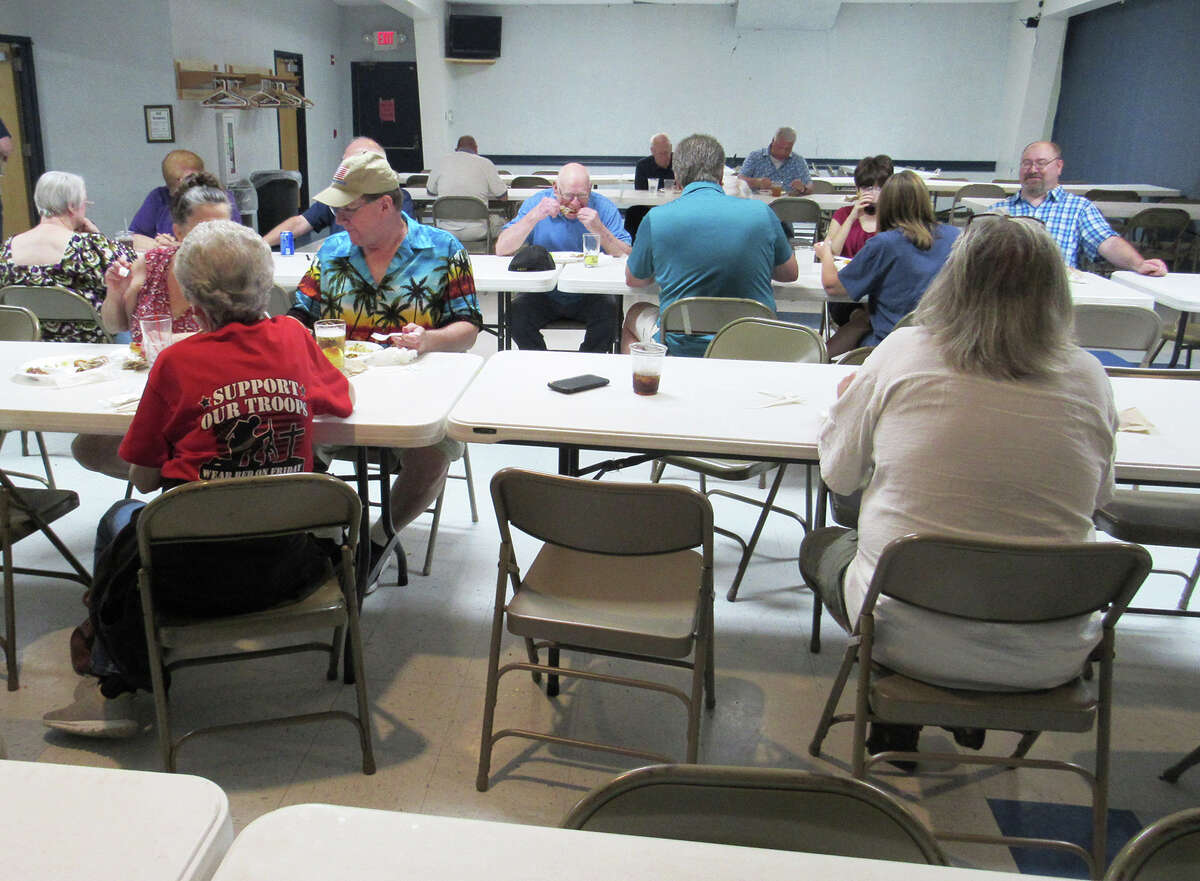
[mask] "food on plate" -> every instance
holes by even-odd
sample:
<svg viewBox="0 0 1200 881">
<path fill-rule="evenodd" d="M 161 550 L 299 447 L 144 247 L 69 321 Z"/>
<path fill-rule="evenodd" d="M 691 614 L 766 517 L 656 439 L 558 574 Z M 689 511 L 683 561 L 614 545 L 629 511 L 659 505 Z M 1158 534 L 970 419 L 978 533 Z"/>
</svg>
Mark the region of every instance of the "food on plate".
<svg viewBox="0 0 1200 881">
<path fill-rule="evenodd" d="M 41 367 L 35 366 L 26 369 L 25 373 L 36 375 L 49 375 L 49 371 Z"/>
<path fill-rule="evenodd" d="M 108 363 L 109 359 L 105 356 L 99 356 L 92 358 L 80 358 L 73 361 L 74 372 L 83 372 L 101 367 Z"/>
<path fill-rule="evenodd" d="M 149 370 L 150 364 L 140 355 L 127 359 L 122 365 L 122 370 L 135 371 Z"/>
</svg>

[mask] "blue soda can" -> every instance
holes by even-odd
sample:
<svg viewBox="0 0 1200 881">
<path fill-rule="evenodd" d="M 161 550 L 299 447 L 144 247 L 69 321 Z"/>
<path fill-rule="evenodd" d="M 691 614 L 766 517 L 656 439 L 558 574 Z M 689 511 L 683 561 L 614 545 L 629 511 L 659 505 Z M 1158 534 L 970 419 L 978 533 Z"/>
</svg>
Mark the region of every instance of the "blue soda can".
<svg viewBox="0 0 1200 881">
<path fill-rule="evenodd" d="M 280 255 L 292 255 L 295 253 L 294 240 L 294 236 L 292 232 L 288 231 L 284 231 L 280 233 Z"/>
</svg>

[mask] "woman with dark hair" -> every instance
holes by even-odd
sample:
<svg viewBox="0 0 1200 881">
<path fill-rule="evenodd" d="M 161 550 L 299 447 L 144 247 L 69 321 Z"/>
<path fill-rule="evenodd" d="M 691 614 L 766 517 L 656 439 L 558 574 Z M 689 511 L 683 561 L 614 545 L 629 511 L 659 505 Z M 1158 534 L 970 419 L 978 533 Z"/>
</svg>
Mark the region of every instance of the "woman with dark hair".
<svg viewBox="0 0 1200 881">
<path fill-rule="evenodd" d="M 836 527 L 811 531 L 802 542 L 799 564 L 805 580 L 842 627 L 849 631 L 856 621 L 882 551 L 893 539 L 910 534 L 1019 541 L 1080 542 L 1093 537 L 1092 512 L 1111 498 L 1117 417 L 1111 387 L 1099 361 L 1072 343 L 1073 309 L 1065 267 L 1054 241 L 1034 218 L 979 218 L 967 230 L 917 308 L 916 325 L 892 332 L 858 371 L 838 384 L 839 396 L 822 427 L 818 446 L 823 480 L 836 494 L 863 492 L 857 531 Z M 1101 636 L 1098 614 L 1041 624 L 1034 636 L 1026 625 L 964 621 L 881 597 L 874 610 L 877 624 L 876 659 L 889 669 L 949 688 L 987 690 L 1052 688 L 1077 676 Z M 919 730 L 911 726 L 875 726 L 867 743 L 872 752 L 915 749 Z M 957 731 L 959 743 L 978 747 L 982 732 Z"/>
<path fill-rule="evenodd" d="M 829 295 L 849 297 L 854 300 L 868 299 L 868 308 L 857 310 L 830 340 L 827 348 L 830 356 L 839 355 L 860 345 L 876 345 L 889 333 L 894 325 L 916 307 L 926 289 L 948 258 L 952 242 L 960 234 L 957 228 L 935 222 L 929 193 L 919 176 L 909 170 L 890 177 L 882 188 L 878 202 L 879 233 L 868 242 L 851 263 L 839 273 L 830 247 L 824 242 L 817 243 L 814 250 L 821 262 L 822 285 Z"/>
<path fill-rule="evenodd" d="M 173 319 L 173 333 L 186 333 L 200 330 L 195 311 L 186 299 L 174 274 L 173 263 L 179 244 L 198 224 L 212 220 L 230 220 L 232 207 L 227 194 L 213 175 L 203 171 L 187 174 L 169 198 L 175 243 L 151 249 L 131 265 L 123 261 L 110 268 L 105 277 L 107 293 L 101 316 L 111 332 L 130 330 L 136 343 L 141 341 L 140 317 L 155 314 L 170 314 Z"/>
<path fill-rule="evenodd" d="M 834 256 L 854 257 L 878 231 L 877 202 L 882 187 L 894 172 L 893 161 L 888 155 L 867 156 L 859 162 L 854 171 L 856 197 L 853 204 L 840 208 L 834 212 L 825 240 Z"/>
</svg>

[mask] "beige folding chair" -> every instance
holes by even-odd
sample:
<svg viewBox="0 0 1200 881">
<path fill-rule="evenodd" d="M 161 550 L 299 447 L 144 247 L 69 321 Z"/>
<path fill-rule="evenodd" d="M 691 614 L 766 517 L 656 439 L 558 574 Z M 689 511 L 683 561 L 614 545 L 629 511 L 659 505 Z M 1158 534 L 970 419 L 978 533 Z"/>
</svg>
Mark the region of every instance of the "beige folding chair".
<svg viewBox="0 0 1200 881">
<path fill-rule="evenodd" d="M 39 321 L 34 313 L 28 309 L 20 306 L 8 306 L 0 305 L 0 341 L 38 341 L 41 335 Z M 55 480 L 44 437 L 43 432 L 34 432 L 44 470 L 45 477 L 17 472 L 10 472 L 11 475 L 30 479 L 41 483 L 49 489 L 55 489 Z M 21 431 L 21 439 L 22 455 L 28 455 L 27 442 L 27 432 Z M 0 444 L 2 444 L 7 432 L 0 429 Z"/>
<path fill-rule="evenodd" d="M 5 634 L 1 642 L 5 655 L 8 691 L 19 689 L 19 676 L 17 654 L 14 574 L 31 575 L 73 580 L 90 587 L 92 578 L 72 553 L 48 525 L 78 507 L 79 499 L 76 492 L 51 488 L 22 488 L 14 485 L 9 474 L 0 468 L 0 555 L 3 571 L 3 594 Z M 72 572 L 21 567 L 14 565 L 13 546 L 22 539 L 39 532 L 44 535 L 72 568 Z"/>
<path fill-rule="evenodd" d="M 35 314 L 27 308 L 19 306 L 6 306 L 0 305 L 0 340 L 9 341 L 34 341 L 39 340 L 41 335 L 39 322 Z"/>
<path fill-rule="evenodd" d="M 876 346 L 864 346 L 849 351 L 838 357 L 834 363 L 845 365 L 861 365 L 874 350 Z"/>
<path fill-rule="evenodd" d="M 715 531 L 736 541 L 743 548 L 738 568 L 727 594 L 728 601 L 735 601 L 739 588 L 768 516 L 773 511 L 792 517 L 806 530 L 808 519 L 788 509 L 776 506 L 774 502 L 786 471 L 786 464 L 754 460 L 734 460 L 687 456 L 668 456 L 657 460 L 652 470 L 652 482 L 658 482 L 666 464 L 699 473 L 701 493 L 731 498 L 760 508 L 760 514 L 748 542 L 732 531 L 714 526 Z M 705 353 L 706 358 L 806 363 L 826 363 L 825 348 L 819 334 L 806 326 L 763 318 L 741 318 L 733 321 L 717 332 Z M 774 468 L 777 472 L 765 500 L 707 486 L 707 478 L 735 481 L 743 481 L 762 476 Z"/>
<path fill-rule="evenodd" d="M 1104 881 L 1179 881 L 1183 879 L 1200 877 L 1200 808 L 1189 808 L 1164 817 L 1148 825 L 1124 846 L 1114 859 L 1104 877 Z"/>
<path fill-rule="evenodd" d="M 278 285 L 273 285 L 270 292 L 267 309 L 268 314 L 273 317 L 287 314 L 293 305 L 292 300 L 292 291 L 286 290 L 282 287 Z"/>
<path fill-rule="evenodd" d="M 178 748 L 192 735 L 245 729 L 249 727 L 344 719 L 358 728 L 364 775 L 375 771 L 354 572 L 354 556 L 359 534 L 361 503 L 355 491 L 333 476 L 309 473 L 195 482 L 167 491 L 143 508 L 136 528 L 141 565 L 138 577 L 155 703 L 159 745 L 165 770 L 175 771 Z M 201 619 L 164 613 L 156 609 L 152 550 L 159 545 L 275 537 L 313 531 L 338 533 L 340 548 L 340 568 L 305 598 L 253 613 Z M 197 728 L 174 740 L 170 727 L 166 678 L 171 671 L 189 666 L 251 659 L 304 651 L 320 651 L 328 654 L 327 679 L 336 679 L 343 638 L 348 634 L 357 698 L 357 715 L 337 709 Z M 241 648 L 236 643 L 305 633 L 324 628 L 334 628 L 330 642 L 297 642 L 270 648 Z"/>
<path fill-rule="evenodd" d="M 455 235 L 470 253 L 488 254 L 492 252 L 493 245 L 488 204 L 484 199 L 472 196 L 440 196 L 433 204 L 432 209 L 433 225 L 444 228 L 443 223 L 449 221 L 456 223 L 479 223 L 484 233 L 482 237 L 466 238 L 458 231 L 453 231 Z"/>
<path fill-rule="evenodd" d="M 794 242 L 811 245 L 822 238 L 822 213 L 818 203 L 808 198 L 784 196 L 771 200 L 770 206 L 789 232 L 788 238 Z"/>
<path fill-rule="evenodd" d="M 428 173 L 410 174 L 403 186 L 408 189 L 424 188 L 428 180 Z"/>
<path fill-rule="evenodd" d="M 738 318 L 747 317 L 775 319 L 775 314 L 767 305 L 757 300 L 732 296 L 726 297 L 698 297 L 681 298 L 667 306 L 660 316 L 660 328 L 669 350 L 673 344 L 668 338 L 667 334 L 676 334 L 689 337 L 710 336 Z"/>
<path fill-rule="evenodd" d="M 955 192 L 951 206 L 945 213 L 939 212 L 938 219 L 956 226 L 965 227 L 973 213 L 961 205 L 963 199 L 969 197 L 1003 199 L 1005 195 L 1004 189 L 996 184 L 988 183 L 970 183 L 961 187 Z"/>
<path fill-rule="evenodd" d="M 1148 207 L 1138 212 L 1125 223 L 1120 232 L 1123 238 L 1135 246 L 1144 259 L 1156 258 L 1164 260 L 1173 269 L 1179 256 L 1179 249 L 1184 234 L 1191 224 L 1191 215 L 1183 209 L 1166 207 Z"/>
<path fill-rule="evenodd" d="M 701 700 L 711 709 L 715 705 L 713 662 L 712 509 L 706 497 L 689 488 L 641 483 L 600 482 L 504 468 L 493 477 L 491 488 L 501 539 L 476 787 L 482 792 L 488 788 L 492 749 L 498 740 L 511 736 L 669 762 L 671 758 L 646 750 L 518 728 L 493 729 L 499 680 L 513 670 L 530 670 L 536 683 L 546 674 L 548 696 L 557 696 L 559 675 L 661 692 L 677 697 L 687 709 L 686 762 L 697 761 Z M 689 691 L 660 680 L 635 679 L 581 668 L 559 667 L 560 649 L 690 669 Z M 524 640 L 528 660 L 499 665 L 504 627 Z M 514 542 L 514 529 L 543 543 L 522 576 Z M 539 659 L 542 648 L 549 652 L 545 664 Z"/>
<path fill-rule="evenodd" d="M 1084 197 L 1090 201 L 1095 202 L 1141 202 L 1140 196 L 1136 192 L 1123 190 L 1111 190 L 1099 188 L 1094 188 L 1084 192 Z"/>
<path fill-rule="evenodd" d="M 69 321 L 95 325 L 100 331 L 105 342 L 112 342 L 111 334 L 105 329 L 99 313 L 85 297 L 67 288 L 55 286 L 40 287 L 34 286 L 10 286 L 0 289 L 0 304 L 23 307 L 34 313 L 41 322 Z"/>
<path fill-rule="evenodd" d="M 947 860 L 928 829 L 895 799 L 876 787 L 863 781 L 786 769 L 699 765 L 658 765 L 632 770 L 597 788 L 577 803 L 560 825 L 565 828 L 592 831 L 914 863 L 947 865 Z"/>
<path fill-rule="evenodd" d="M 440 526 L 444 500 L 445 484 L 444 482 L 433 507 L 426 511 L 433 515 L 421 575 L 426 576 L 430 575 L 435 546 Z M 464 445 L 463 458 L 464 474 L 456 474 L 448 473 L 446 477 L 447 481 L 452 479 L 465 481 L 468 496 L 471 519 L 472 523 L 478 523 L 478 511 L 473 482 L 473 476 L 470 459 L 469 445 Z"/>
<path fill-rule="evenodd" d="M 809 750 L 816 757 L 832 723 L 854 721 L 852 767 L 854 776 L 862 779 L 873 762 L 903 760 L 1067 770 L 1080 775 L 1093 789 L 1093 852 L 1070 842 L 1019 838 L 1020 845 L 1045 846 L 1069 851 L 1083 858 L 1095 878 L 1105 863 L 1114 626 L 1151 567 L 1149 554 L 1138 545 L 1119 543 L 1052 544 L 1028 542 L 972 541 L 942 537 L 909 535 L 892 541 L 882 553 Z M 966 622 L 1036 625 L 1104 611 L 1101 643 L 1091 657 L 1099 666 L 1094 679 L 1081 675 L 1058 687 L 1039 691 L 980 691 L 943 688 L 900 673 L 877 676 L 873 651 L 876 636 L 875 605 L 880 595 Z M 1023 735 L 1013 754 L 1006 756 L 890 751 L 866 755 L 867 724 L 874 722 L 977 728 L 1019 732 Z M 1041 731 L 1085 732 L 1094 728 L 1096 737 L 1094 773 L 1071 761 L 1025 758 Z M 854 713 L 835 715 L 836 707 L 856 661 L 859 665 Z M 935 836 L 941 840 L 1013 845 L 1011 837 L 946 831 Z"/>
<path fill-rule="evenodd" d="M 537 175 L 518 175 L 514 177 L 508 187 L 511 189 L 546 189 L 553 187 L 553 181 L 545 177 Z"/>
<path fill-rule="evenodd" d="M 1159 344 L 1163 331 L 1163 319 L 1152 309 L 1143 307 L 1117 304 L 1075 304 L 1074 309 L 1074 326 L 1076 343 L 1083 348 L 1135 351 L 1140 352 L 1139 367 L 1148 367 L 1154 351 Z"/>
<path fill-rule="evenodd" d="M 837 191 L 833 184 L 825 180 L 814 179 L 809 182 L 809 194 L 835 194 Z"/>
</svg>

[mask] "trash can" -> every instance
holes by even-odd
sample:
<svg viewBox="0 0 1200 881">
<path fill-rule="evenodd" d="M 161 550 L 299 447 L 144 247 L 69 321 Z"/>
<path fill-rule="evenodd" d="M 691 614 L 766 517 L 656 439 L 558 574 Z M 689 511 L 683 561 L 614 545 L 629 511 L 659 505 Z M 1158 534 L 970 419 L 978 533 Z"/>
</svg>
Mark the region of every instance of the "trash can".
<svg viewBox="0 0 1200 881">
<path fill-rule="evenodd" d="M 299 195 L 302 176 L 298 171 L 276 169 L 250 172 L 250 180 L 257 194 L 258 210 L 258 231 L 263 235 L 286 219 L 300 213 Z"/>
<path fill-rule="evenodd" d="M 256 216 L 258 208 L 258 201 L 257 192 L 249 180 L 239 178 L 229 182 L 227 189 L 233 194 L 242 224 L 256 230 Z"/>
</svg>

